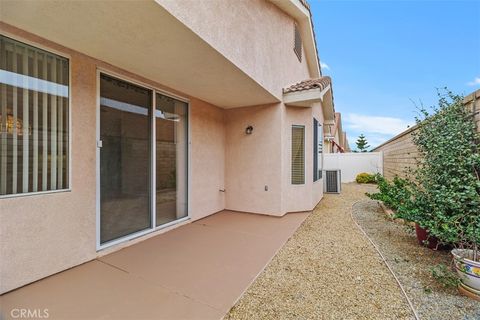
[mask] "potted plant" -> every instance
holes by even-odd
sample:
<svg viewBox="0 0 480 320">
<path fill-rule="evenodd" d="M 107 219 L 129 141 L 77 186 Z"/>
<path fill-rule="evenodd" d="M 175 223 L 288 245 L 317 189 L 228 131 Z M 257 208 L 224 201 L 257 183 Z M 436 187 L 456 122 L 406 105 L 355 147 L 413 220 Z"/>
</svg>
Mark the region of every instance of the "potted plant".
<svg viewBox="0 0 480 320">
<path fill-rule="evenodd" d="M 379 191 L 378 193 L 366 193 L 366 195 L 372 199 L 380 201 L 389 209 L 393 210 L 393 217 L 409 222 L 414 222 L 417 239 L 419 244 L 426 246 L 432 250 L 445 249 L 446 247 L 439 242 L 438 239 L 430 234 L 427 229 L 421 227 L 416 221 L 422 221 L 421 216 L 417 213 L 423 211 L 414 209 L 413 193 L 414 185 L 407 179 L 403 179 L 396 176 L 394 178 L 391 182 L 387 180 L 381 175 L 377 174 L 376 179 Z"/>
<path fill-rule="evenodd" d="M 418 165 L 414 172 L 414 178 L 410 186 L 413 190 L 411 199 L 406 206 L 399 208 L 399 213 L 416 222 L 431 235 L 437 238 L 440 243 L 452 245 L 456 247 L 452 252 L 454 259 L 454 264 L 461 281 L 463 289 L 480 297 L 480 258 L 479 254 L 480 234 L 480 157 L 478 145 L 480 140 L 480 136 L 476 129 L 472 113 L 463 106 L 463 97 L 447 91 L 445 95 L 439 95 L 439 104 L 432 114 L 423 108 L 420 109 L 422 118 L 417 120 L 418 129 L 412 133 L 413 140 L 419 151 Z"/>
</svg>

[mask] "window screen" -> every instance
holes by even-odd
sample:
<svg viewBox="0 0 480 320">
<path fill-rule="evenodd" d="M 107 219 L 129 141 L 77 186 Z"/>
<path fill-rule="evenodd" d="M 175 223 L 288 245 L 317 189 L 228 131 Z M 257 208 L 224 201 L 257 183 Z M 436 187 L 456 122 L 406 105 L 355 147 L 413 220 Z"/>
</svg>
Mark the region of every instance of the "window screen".
<svg viewBox="0 0 480 320">
<path fill-rule="evenodd" d="M 292 184 L 305 184 L 305 126 L 292 126 L 292 155 L 291 164 L 292 162 L 291 174 Z"/>
<path fill-rule="evenodd" d="M 0 195 L 4 195 L 64 189 L 68 188 L 69 108 L 69 61 L 65 58 L 0 35 Z"/>
</svg>

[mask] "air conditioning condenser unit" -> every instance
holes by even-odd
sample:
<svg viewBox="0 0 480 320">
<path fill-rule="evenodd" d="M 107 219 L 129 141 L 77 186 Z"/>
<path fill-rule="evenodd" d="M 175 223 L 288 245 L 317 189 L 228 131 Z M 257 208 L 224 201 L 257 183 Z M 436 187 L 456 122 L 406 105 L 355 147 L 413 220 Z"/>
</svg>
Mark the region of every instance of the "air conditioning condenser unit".
<svg viewBox="0 0 480 320">
<path fill-rule="evenodd" d="M 325 170 L 324 181 L 324 193 L 340 193 L 341 191 L 341 170 Z"/>
</svg>

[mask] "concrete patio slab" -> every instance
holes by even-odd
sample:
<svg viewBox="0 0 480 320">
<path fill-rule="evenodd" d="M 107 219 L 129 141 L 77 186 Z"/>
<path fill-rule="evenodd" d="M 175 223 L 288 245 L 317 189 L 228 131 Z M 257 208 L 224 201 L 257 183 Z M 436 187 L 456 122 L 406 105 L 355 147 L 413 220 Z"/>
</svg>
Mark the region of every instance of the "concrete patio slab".
<svg viewBox="0 0 480 320">
<path fill-rule="evenodd" d="M 95 260 L 77 267 L 16 290 L 1 297 L 1 304 L 5 319 L 15 318 L 24 309 L 37 313 L 37 316 L 29 317 L 36 319 L 48 312 L 48 319 L 179 319 L 218 318 L 224 315 L 221 312 L 189 298 L 172 292 L 150 282 L 139 278 Z"/>
<path fill-rule="evenodd" d="M 228 211 L 219 213 L 146 240 L 90 262 L 13 291 L 0 297 L 2 313 L 5 319 L 12 318 L 11 310 L 24 308 L 35 310 L 48 309 L 49 319 L 221 319 L 269 262 L 276 253 L 307 217 L 309 213 L 291 213 L 281 218 Z"/>
<path fill-rule="evenodd" d="M 238 212 L 225 210 L 220 213 L 210 216 L 195 222 L 197 224 L 201 224 L 209 226 L 218 227 L 227 230 L 271 237 L 277 237 L 280 239 L 289 239 L 291 232 L 295 231 L 305 218 L 305 213 L 290 213 L 282 217 L 268 217 L 268 219 L 262 219 L 262 223 L 258 223 L 258 218 L 263 217 L 255 214 L 238 214 Z M 281 223 L 278 222 L 281 218 Z"/>
</svg>

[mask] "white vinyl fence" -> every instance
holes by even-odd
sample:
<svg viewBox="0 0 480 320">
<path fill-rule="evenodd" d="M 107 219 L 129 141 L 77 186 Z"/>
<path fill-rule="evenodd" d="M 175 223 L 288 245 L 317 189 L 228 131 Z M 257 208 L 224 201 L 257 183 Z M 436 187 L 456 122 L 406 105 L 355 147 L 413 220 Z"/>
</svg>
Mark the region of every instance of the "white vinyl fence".
<svg viewBox="0 0 480 320">
<path fill-rule="evenodd" d="M 363 172 L 370 173 L 378 173 L 383 174 L 383 152 L 368 152 L 364 153 L 330 153 L 324 154 L 324 163 L 323 170 L 332 170 L 341 169 L 341 182 L 344 183 L 355 181 L 356 175 Z"/>
</svg>

